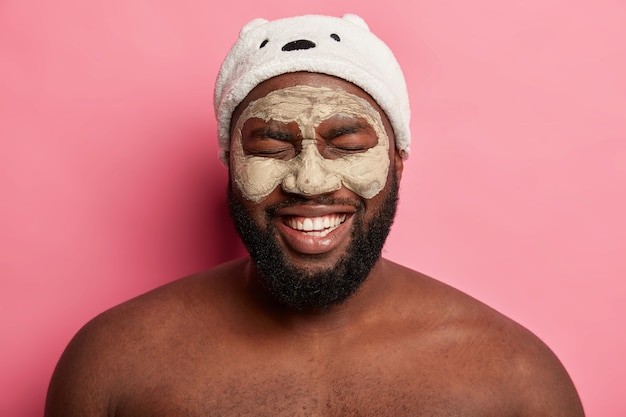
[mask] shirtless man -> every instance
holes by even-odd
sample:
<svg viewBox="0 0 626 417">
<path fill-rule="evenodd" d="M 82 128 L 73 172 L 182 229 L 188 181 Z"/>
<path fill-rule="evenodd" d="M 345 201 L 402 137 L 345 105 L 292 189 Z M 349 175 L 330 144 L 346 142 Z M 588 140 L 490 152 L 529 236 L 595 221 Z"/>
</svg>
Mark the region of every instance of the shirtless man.
<svg viewBox="0 0 626 417">
<path fill-rule="evenodd" d="M 174 282 L 107 311 L 88 323 L 74 338 L 63 355 L 52 378 L 46 406 L 47 417 L 164 416 L 529 416 L 572 417 L 584 415 L 573 383 L 554 354 L 530 332 L 476 300 L 440 282 L 379 257 L 396 210 L 398 186 L 409 150 L 408 101 L 402 75 L 387 47 L 371 33 L 361 19 L 352 15 L 339 18 L 308 16 L 269 22 L 257 20 L 247 24 L 223 65 L 216 87 L 216 105 L 223 159 L 230 168 L 229 201 L 235 225 L 251 256 Z"/>
</svg>

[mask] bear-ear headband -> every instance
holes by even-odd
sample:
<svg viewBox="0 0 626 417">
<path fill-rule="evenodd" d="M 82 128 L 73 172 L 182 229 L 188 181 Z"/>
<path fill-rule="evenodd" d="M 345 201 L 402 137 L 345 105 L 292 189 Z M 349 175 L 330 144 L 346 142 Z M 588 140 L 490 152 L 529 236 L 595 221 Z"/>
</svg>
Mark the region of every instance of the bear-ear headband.
<svg viewBox="0 0 626 417">
<path fill-rule="evenodd" d="M 238 39 L 227 55 L 219 71 L 214 92 L 214 106 L 217 119 L 220 157 L 224 162 L 230 145 L 230 127 L 232 113 L 254 87 L 272 77 L 287 73 L 301 71 L 327 74 L 343 79 L 356 85 L 369 94 L 384 111 L 393 128 L 397 149 L 407 158 L 410 150 L 410 112 L 408 94 L 402 70 L 388 46 L 371 32 L 363 19 L 353 14 L 346 14 L 342 18 L 317 15 L 306 15 L 270 21 L 263 19 L 254 19 L 242 28 Z"/>
</svg>

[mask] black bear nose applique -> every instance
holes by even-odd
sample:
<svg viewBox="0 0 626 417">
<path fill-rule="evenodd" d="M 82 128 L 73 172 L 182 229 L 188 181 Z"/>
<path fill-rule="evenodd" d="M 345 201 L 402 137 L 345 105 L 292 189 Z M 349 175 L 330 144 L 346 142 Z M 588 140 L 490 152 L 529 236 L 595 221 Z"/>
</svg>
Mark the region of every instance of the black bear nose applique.
<svg viewBox="0 0 626 417">
<path fill-rule="evenodd" d="M 317 45 L 311 41 L 303 39 L 299 40 L 298 40 L 290 42 L 286 44 L 282 47 L 282 51 L 307 50 L 306 49 L 314 48 Z"/>
</svg>

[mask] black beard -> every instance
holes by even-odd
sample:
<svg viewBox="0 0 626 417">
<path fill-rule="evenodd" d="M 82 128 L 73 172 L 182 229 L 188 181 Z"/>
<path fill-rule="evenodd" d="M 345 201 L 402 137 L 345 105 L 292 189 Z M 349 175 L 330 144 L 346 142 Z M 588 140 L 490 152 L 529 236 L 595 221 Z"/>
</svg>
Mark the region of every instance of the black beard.
<svg viewBox="0 0 626 417">
<path fill-rule="evenodd" d="M 257 225 L 232 191 L 232 185 L 229 181 L 228 194 L 230 213 L 237 231 L 258 269 L 261 284 L 278 303 L 288 308 L 299 311 L 308 310 L 325 310 L 330 307 L 344 302 L 359 289 L 380 257 L 385 242 L 396 214 L 398 199 L 398 183 L 396 173 L 392 171 L 392 180 L 389 193 L 380 209 L 365 227 L 363 219 L 365 206 L 359 201 L 353 223 L 354 227 L 351 237 L 351 241 L 345 253 L 333 268 L 316 272 L 312 272 L 295 266 L 286 259 L 278 243 L 275 227 L 272 222 L 268 221 L 268 227 L 265 232 Z M 277 209 L 291 205 L 302 204 L 305 200 L 294 195 L 292 199 L 266 209 L 267 219 L 271 219 Z M 354 202 L 342 202 L 321 197 L 316 202 L 322 204 L 345 203 L 354 205 Z"/>
</svg>

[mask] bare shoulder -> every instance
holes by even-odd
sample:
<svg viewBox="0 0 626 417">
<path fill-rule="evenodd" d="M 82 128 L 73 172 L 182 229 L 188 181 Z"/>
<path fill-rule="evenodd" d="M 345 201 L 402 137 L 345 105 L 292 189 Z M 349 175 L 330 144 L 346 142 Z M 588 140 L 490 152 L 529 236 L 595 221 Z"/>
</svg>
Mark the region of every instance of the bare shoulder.
<svg viewBox="0 0 626 417">
<path fill-rule="evenodd" d="M 234 293 L 228 287 L 233 280 L 227 279 L 240 268 L 241 262 L 233 261 L 199 274 L 177 280 L 116 306 L 92 319 L 75 335 L 68 345 L 58 363 L 50 383 L 46 405 L 46 416 L 108 416 L 133 383 L 176 367 L 178 358 L 184 355 L 182 340 L 188 343 L 187 349 L 193 349 L 199 344 L 206 345 L 219 336 L 219 327 L 209 322 L 220 320 L 220 308 L 229 302 L 228 297 Z M 167 362 L 162 361 L 164 357 L 172 358 Z M 200 305 L 204 309 L 200 315 Z"/>
<path fill-rule="evenodd" d="M 487 398 L 502 404 L 503 412 L 514 409 L 518 416 L 584 416 L 578 395 L 570 378 L 560 361 L 547 345 L 530 331 L 514 321 L 468 295 L 430 277 L 394 264 L 395 273 L 401 278 L 406 322 L 411 324 L 422 341 L 422 346 L 428 346 L 431 351 L 437 356 L 440 364 L 445 357 L 445 362 L 438 370 L 439 374 L 449 377 L 448 382 L 453 385 L 455 381 L 485 395 L 481 401 Z"/>
</svg>

